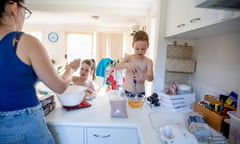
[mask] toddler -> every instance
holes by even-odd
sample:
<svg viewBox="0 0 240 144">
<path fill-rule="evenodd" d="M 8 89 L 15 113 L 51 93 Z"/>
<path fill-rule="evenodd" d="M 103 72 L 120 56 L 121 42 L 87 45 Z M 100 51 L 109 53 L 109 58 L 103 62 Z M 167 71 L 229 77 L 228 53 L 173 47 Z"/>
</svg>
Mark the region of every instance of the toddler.
<svg viewBox="0 0 240 144">
<path fill-rule="evenodd" d="M 78 85 L 84 86 L 87 87 L 86 93 L 87 91 L 87 96 L 94 95 L 96 95 L 96 91 L 97 91 L 94 84 L 93 79 L 94 81 L 96 77 L 95 74 L 95 68 L 96 68 L 95 64 L 95 60 L 93 59 L 86 59 L 82 61 L 81 64 L 79 75 L 80 76 L 73 76 L 72 79 L 73 84 Z"/>
</svg>

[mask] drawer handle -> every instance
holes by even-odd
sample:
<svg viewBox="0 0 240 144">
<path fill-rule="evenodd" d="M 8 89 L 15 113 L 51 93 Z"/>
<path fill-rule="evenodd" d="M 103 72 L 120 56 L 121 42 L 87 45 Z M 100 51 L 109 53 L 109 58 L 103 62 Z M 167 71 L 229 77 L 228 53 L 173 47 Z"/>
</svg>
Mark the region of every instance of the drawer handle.
<svg viewBox="0 0 240 144">
<path fill-rule="evenodd" d="M 200 16 L 199 18 L 195 18 L 189 21 L 192 23 L 197 22 L 195 21 L 200 21 L 201 20 Z"/>
<path fill-rule="evenodd" d="M 95 137 L 103 138 L 107 138 L 111 136 L 111 134 L 107 135 L 103 135 L 103 136 L 96 134 L 92 135 Z"/>
<path fill-rule="evenodd" d="M 179 28 L 184 27 L 186 25 L 184 24 L 180 24 L 176 26 Z"/>
</svg>

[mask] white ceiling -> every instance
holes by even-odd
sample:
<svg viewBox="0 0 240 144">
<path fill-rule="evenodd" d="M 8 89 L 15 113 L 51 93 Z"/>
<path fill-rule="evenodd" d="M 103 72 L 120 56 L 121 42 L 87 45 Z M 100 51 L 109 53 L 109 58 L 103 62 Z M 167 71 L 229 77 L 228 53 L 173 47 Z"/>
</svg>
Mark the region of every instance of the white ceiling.
<svg viewBox="0 0 240 144">
<path fill-rule="evenodd" d="M 109 27 L 130 27 L 134 25 L 139 24 L 143 21 L 145 21 L 150 9 L 154 4 L 156 0 L 26 0 L 26 5 L 31 9 L 33 13 L 31 17 L 24 23 L 31 24 L 54 24 L 83 25 L 88 26 Z M 95 20 L 92 16 L 99 16 L 100 18 Z"/>
</svg>

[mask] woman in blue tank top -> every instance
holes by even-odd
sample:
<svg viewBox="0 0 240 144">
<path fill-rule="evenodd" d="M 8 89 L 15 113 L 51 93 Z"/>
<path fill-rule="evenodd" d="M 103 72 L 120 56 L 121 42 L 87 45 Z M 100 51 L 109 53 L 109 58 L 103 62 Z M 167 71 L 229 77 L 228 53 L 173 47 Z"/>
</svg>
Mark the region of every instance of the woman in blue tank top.
<svg viewBox="0 0 240 144">
<path fill-rule="evenodd" d="M 25 5 L 23 0 L 1 0 L 0 3 L 0 77 L 0 143 L 23 144 L 53 144 L 54 140 L 47 127 L 43 111 L 40 103 L 37 97 L 34 86 L 38 78 L 39 79 L 55 92 L 58 93 L 63 93 L 68 86 L 73 72 L 80 66 L 80 60 L 76 60 L 70 63 L 70 67 L 67 67 L 63 75 L 59 76 L 56 72 L 51 63 L 45 48 L 43 46 L 36 38 L 21 32 L 22 27 L 25 19 L 30 17 L 31 12 Z"/>
</svg>

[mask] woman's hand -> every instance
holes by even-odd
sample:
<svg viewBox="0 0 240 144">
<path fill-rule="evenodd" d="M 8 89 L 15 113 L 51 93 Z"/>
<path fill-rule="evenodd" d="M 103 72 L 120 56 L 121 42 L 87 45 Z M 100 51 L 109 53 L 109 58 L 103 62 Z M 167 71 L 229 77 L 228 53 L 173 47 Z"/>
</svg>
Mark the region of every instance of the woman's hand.
<svg viewBox="0 0 240 144">
<path fill-rule="evenodd" d="M 68 82 L 66 83 L 70 83 L 72 80 L 72 75 L 80 66 L 81 59 L 75 59 L 75 60 L 71 62 L 68 64 L 66 64 L 65 68 L 65 72 L 63 73 L 62 78 L 66 81 Z"/>
</svg>

